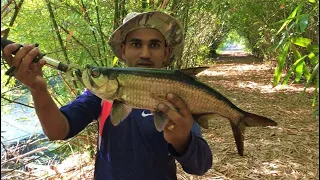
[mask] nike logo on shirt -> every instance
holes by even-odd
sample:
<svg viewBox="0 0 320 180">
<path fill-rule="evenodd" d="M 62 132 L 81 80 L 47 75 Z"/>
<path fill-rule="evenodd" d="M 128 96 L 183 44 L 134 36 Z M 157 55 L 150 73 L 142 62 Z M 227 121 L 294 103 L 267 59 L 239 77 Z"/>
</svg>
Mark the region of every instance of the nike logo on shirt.
<svg viewBox="0 0 320 180">
<path fill-rule="evenodd" d="M 144 109 L 143 112 L 141 114 L 142 117 L 146 117 L 152 115 L 154 114 L 150 113 L 146 114 Z"/>
</svg>

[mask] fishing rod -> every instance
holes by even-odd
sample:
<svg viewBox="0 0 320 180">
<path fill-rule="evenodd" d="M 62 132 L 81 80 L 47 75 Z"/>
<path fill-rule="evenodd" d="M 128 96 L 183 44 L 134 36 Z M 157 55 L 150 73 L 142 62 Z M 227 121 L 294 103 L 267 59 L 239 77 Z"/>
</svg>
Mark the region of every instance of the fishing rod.
<svg viewBox="0 0 320 180">
<path fill-rule="evenodd" d="M 46 63 L 45 65 L 57 70 L 64 72 L 68 74 L 72 74 L 72 69 L 77 68 L 78 72 L 80 70 L 80 66 L 75 64 L 65 64 L 59 61 L 52 58 L 45 56 L 47 55 L 43 53 L 39 53 L 33 60 L 33 61 L 31 62 L 36 63 L 41 59 L 43 59 Z M 5 38 L 1 38 L 1 47 L 2 51 L 6 46 L 15 42 L 12 41 Z M 6 84 L 8 83 L 10 79 L 13 75 L 13 73 L 16 68 L 15 66 L 11 66 L 5 73 L 5 75 L 11 76 Z M 19 49 L 16 50 L 17 51 L 12 52 L 12 55 L 15 55 L 18 51 L 18 50 L 23 47 L 23 45 L 19 45 Z M 40 45 L 36 43 L 35 46 L 37 47 Z"/>
</svg>

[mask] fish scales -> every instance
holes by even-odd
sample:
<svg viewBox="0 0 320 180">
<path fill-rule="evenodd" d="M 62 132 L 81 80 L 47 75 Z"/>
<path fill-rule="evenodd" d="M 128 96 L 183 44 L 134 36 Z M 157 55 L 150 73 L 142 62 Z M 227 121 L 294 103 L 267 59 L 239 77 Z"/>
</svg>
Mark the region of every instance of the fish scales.
<svg viewBox="0 0 320 180">
<path fill-rule="evenodd" d="M 244 131 L 246 127 L 269 126 L 277 126 L 276 122 L 269 118 L 252 113 L 244 111 L 236 106 L 224 96 L 214 89 L 207 85 L 195 79 L 191 76 L 203 71 L 207 67 L 193 68 L 171 71 L 172 70 L 129 68 L 107 68 L 88 66 L 82 74 L 80 70 L 75 73 L 84 86 L 90 90 L 94 94 L 105 100 L 113 100 L 113 107 L 110 114 L 112 124 L 116 126 L 130 114 L 132 108 L 147 109 L 154 111 L 154 125 L 158 131 L 162 131 L 168 121 L 164 113 L 157 111 L 157 105 L 162 102 L 173 108 L 165 96 L 169 93 L 173 93 L 182 99 L 186 104 L 194 117 L 201 127 L 208 128 L 208 121 L 213 119 L 216 114 L 225 117 L 229 120 L 239 155 L 243 156 L 244 148 Z"/>
<path fill-rule="evenodd" d="M 217 113 L 227 118 L 232 118 L 230 119 L 237 120 L 244 115 L 238 111 L 234 109 L 229 107 L 226 103 L 220 100 L 208 93 L 195 86 L 190 85 L 177 80 L 173 80 L 165 78 L 156 78 L 150 77 L 125 74 L 120 74 L 117 78 L 120 85 L 119 98 L 132 107 L 139 108 L 155 110 L 160 101 L 162 102 L 170 106 L 170 105 L 166 99 L 166 95 L 171 92 L 177 95 L 184 100 L 190 109 L 192 114 Z"/>
</svg>

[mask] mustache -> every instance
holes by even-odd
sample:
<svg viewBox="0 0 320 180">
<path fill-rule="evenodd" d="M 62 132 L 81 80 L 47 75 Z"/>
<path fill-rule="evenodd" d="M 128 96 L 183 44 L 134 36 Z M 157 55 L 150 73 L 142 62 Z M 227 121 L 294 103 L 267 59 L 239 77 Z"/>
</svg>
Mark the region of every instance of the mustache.
<svg viewBox="0 0 320 180">
<path fill-rule="evenodd" d="M 139 59 L 137 62 L 137 64 L 147 64 L 150 65 L 148 64 L 153 65 L 153 61 L 152 63 L 151 59 L 147 58 L 149 59 Z"/>
</svg>

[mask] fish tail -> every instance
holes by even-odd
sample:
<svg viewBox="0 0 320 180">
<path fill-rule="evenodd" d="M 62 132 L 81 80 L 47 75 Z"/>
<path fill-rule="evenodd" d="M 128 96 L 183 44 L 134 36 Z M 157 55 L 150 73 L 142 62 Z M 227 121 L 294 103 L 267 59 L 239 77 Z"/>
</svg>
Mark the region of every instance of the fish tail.
<svg viewBox="0 0 320 180">
<path fill-rule="evenodd" d="M 245 112 L 243 118 L 240 119 L 236 125 L 234 122 L 235 121 L 230 121 L 231 127 L 232 127 L 233 135 L 235 139 L 236 147 L 237 145 L 238 154 L 241 156 L 243 156 L 244 148 L 244 135 L 245 127 L 254 127 L 261 126 L 259 127 L 272 126 L 276 126 L 277 124 L 276 122 L 266 117 L 265 117 L 251 113 Z"/>
</svg>

